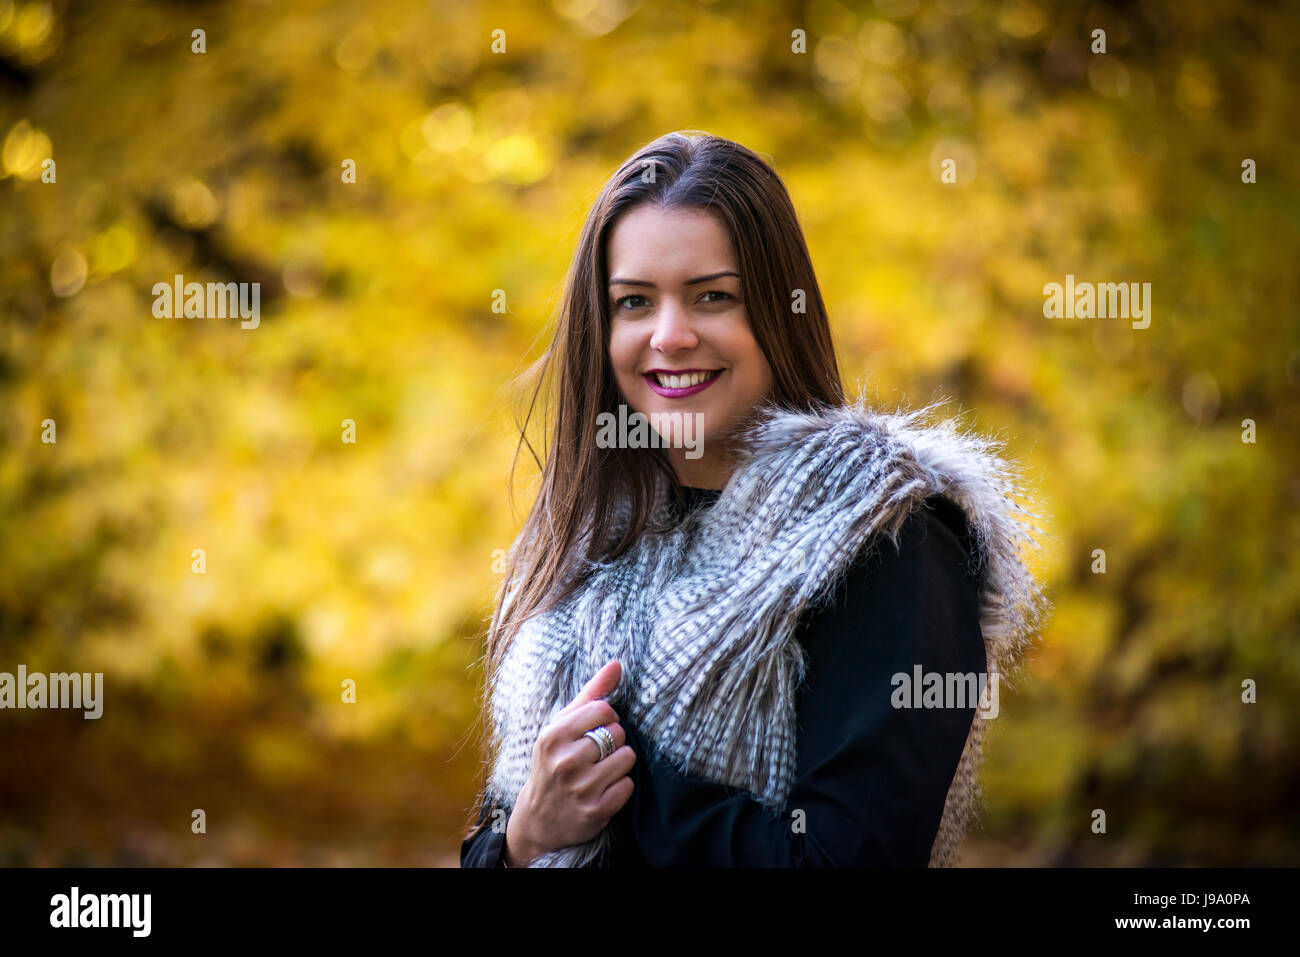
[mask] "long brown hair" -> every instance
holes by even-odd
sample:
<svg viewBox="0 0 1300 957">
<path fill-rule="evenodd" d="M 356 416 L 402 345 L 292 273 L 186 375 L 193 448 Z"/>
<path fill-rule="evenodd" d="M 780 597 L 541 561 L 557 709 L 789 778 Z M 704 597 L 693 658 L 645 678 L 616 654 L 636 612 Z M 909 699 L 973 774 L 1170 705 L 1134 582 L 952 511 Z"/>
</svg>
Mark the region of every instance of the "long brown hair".
<svg viewBox="0 0 1300 957">
<path fill-rule="evenodd" d="M 772 387 L 764 403 L 806 411 L 845 402 L 825 307 L 792 202 L 780 178 L 763 159 L 737 142 L 710 135 L 671 132 L 641 148 L 608 180 L 588 214 L 566 279 L 554 340 L 530 373 L 534 379 L 514 459 L 526 446 L 541 471 L 540 488 L 507 563 L 505 585 L 498 596 L 485 651 L 484 735 L 490 740 L 490 689 L 505 654 L 522 621 L 564 600 L 581 582 L 582 560 L 610 560 L 625 552 L 650 525 L 663 485 L 677 489 L 675 475 L 663 449 L 598 448 L 598 416 L 623 402 L 607 352 L 610 333 L 607 242 L 614 225 L 631 209 L 647 203 L 666 209 L 695 209 L 710 212 L 725 225 L 738 258 L 742 294 L 752 332 L 772 370 Z M 529 428 L 540 411 L 545 445 L 540 456 L 528 437 Z M 631 515 L 609 529 L 609 515 Z M 481 811 L 483 792 L 471 818 Z"/>
</svg>

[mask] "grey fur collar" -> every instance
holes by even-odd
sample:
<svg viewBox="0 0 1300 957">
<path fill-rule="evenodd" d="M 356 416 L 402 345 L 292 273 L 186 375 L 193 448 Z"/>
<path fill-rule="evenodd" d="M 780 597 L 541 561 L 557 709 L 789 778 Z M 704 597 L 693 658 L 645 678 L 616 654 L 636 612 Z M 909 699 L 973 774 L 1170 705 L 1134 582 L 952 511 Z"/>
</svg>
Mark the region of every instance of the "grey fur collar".
<svg viewBox="0 0 1300 957">
<path fill-rule="evenodd" d="M 896 541 L 906 517 L 929 496 L 942 493 L 963 509 L 970 521 L 981 575 L 981 623 L 990 670 L 1005 680 L 1034 633 L 1048 601 L 1022 561 L 1022 547 L 1038 548 L 1036 514 L 1012 499 L 1030 501 L 994 440 L 960 430 L 954 420 L 930 421 L 937 404 L 915 411 L 872 412 L 859 403 L 812 415 L 767 409 L 749 435 L 746 456 L 712 508 L 695 511 L 667 532 L 649 532 L 620 559 L 596 566 L 586 584 L 563 604 L 523 624 L 488 692 L 495 740 L 486 797 L 500 807 L 512 808 L 528 776 L 533 748 L 540 730 L 610 658 L 619 657 L 625 673 L 609 702 L 639 729 L 648 748 L 686 773 L 747 790 L 767 807 L 781 808 L 796 769 L 794 693 L 804 675 L 804 652 L 793 634 L 802 614 L 826 598 L 867 542 Z M 978 770 L 984 719 L 976 713 L 931 853 L 931 867 L 953 864 L 979 800 Z M 608 830 L 586 844 L 550 851 L 532 866 L 581 866 L 591 863 L 607 846 Z"/>
</svg>

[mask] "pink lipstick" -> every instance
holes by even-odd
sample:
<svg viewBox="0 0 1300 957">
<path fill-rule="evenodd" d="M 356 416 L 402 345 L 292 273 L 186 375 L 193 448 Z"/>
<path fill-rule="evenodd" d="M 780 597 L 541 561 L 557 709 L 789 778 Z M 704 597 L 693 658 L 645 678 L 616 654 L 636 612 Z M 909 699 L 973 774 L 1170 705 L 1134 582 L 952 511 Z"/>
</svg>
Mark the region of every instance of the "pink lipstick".
<svg viewBox="0 0 1300 957">
<path fill-rule="evenodd" d="M 652 390 L 662 396 L 670 398 L 681 398 L 698 394 L 713 384 L 724 370 L 693 369 L 675 370 L 653 369 L 645 373 L 644 377 Z M 679 384 L 675 386 L 660 384 L 659 377 L 671 381 L 673 376 Z M 681 383 L 693 379 L 700 380 L 691 385 L 682 385 Z"/>
</svg>

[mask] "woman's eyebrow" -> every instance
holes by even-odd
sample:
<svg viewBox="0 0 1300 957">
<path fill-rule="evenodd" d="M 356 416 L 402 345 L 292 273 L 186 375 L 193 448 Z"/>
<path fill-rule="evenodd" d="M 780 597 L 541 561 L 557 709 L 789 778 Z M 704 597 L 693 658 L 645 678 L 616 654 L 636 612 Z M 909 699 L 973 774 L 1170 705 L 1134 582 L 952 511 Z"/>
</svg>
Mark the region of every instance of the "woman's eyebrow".
<svg viewBox="0 0 1300 957">
<path fill-rule="evenodd" d="M 739 279 L 739 274 L 733 271 L 727 270 L 686 280 L 684 285 L 689 285 L 701 283 L 727 276 L 732 276 Z M 655 283 L 650 281 L 618 278 L 609 279 L 608 285 L 622 285 L 655 287 Z"/>
</svg>

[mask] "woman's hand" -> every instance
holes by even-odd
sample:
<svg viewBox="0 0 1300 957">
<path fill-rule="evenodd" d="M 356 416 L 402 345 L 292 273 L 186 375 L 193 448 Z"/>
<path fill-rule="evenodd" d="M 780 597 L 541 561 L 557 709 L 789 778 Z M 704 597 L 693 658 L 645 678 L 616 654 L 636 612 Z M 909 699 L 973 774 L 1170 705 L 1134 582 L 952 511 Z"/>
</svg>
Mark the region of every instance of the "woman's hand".
<svg viewBox="0 0 1300 957">
<path fill-rule="evenodd" d="M 547 851 L 587 842 L 597 836 L 631 797 L 634 785 L 628 774 L 637 760 L 633 749 L 625 744 L 626 735 L 614 708 L 601 697 L 612 693 L 620 681 L 621 664 L 612 659 L 587 684 L 576 696 L 540 733 L 534 750 L 531 773 L 508 820 L 504 851 L 507 867 L 524 866 Z M 584 733 L 603 725 L 612 733 L 617 748 L 609 757 L 598 761 L 598 745 Z"/>
</svg>

